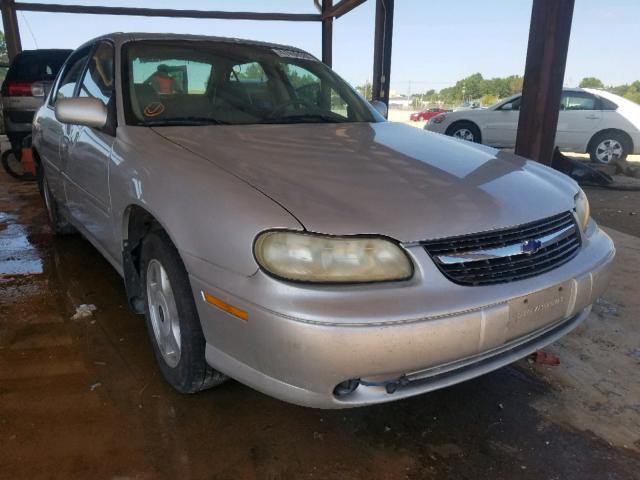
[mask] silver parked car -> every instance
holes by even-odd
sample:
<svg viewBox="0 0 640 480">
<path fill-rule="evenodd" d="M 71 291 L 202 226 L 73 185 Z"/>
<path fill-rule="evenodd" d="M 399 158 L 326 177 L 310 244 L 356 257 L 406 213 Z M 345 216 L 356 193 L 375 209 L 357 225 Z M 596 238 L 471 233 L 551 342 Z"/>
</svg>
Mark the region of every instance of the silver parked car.
<svg viewBox="0 0 640 480">
<path fill-rule="evenodd" d="M 506 365 L 561 337 L 585 319 L 595 298 L 606 288 L 615 251 L 611 239 L 590 219 L 587 198 L 573 180 L 537 163 L 490 148 L 388 122 L 337 75 L 310 54 L 292 47 L 220 38 L 154 34 L 113 34 L 91 41 L 71 55 L 34 122 L 34 145 L 42 193 L 55 232 L 81 231 L 123 276 L 130 304 L 136 312 L 144 313 L 161 371 L 168 382 L 181 392 L 193 392 L 219 384 L 230 376 L 262 392 L 293 403 L 326 408 L 352 407 L 399 399 L 454 384 Z"/>
</svg>

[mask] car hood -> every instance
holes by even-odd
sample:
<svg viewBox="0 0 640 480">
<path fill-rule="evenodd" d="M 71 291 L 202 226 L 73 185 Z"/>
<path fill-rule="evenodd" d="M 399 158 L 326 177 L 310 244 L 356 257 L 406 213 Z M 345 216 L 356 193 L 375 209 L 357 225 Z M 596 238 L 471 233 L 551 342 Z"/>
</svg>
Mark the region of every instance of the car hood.
<svg viewBox="0 0 640 480">
<path fill-rule="evenodd" d="M 507 227 L 539 219 L 571 209 L 577 186 L 569 178 L 539 164 L 483 146 L 465 142 L 400 124 L 383 122 L 372 123 L 173 127 L 154 128 L 160 135 L 240 178 L 284 207 L 310 231 L 334 234 L 382 234 L 405 242 L 446 237 Z"/>
</svg>

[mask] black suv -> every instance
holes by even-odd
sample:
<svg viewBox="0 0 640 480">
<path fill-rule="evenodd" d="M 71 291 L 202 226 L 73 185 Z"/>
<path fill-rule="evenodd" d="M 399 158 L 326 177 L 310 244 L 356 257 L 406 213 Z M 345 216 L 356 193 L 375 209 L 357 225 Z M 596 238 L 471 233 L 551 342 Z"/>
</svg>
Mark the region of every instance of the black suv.
<svg viewBox="0 0 640 480">
<path fill-rule="evenodd" d="M 16 56 L 10 66 L 1 89 L 5 131 L 14 152 L 20 152 L 22 139 L 31 134 L 31 124 L 34 114 L 41 105 L 58 72 L 72 51 L 64 49 L 42 49 L 38 50 L 25 50 Z"/>
</svg>

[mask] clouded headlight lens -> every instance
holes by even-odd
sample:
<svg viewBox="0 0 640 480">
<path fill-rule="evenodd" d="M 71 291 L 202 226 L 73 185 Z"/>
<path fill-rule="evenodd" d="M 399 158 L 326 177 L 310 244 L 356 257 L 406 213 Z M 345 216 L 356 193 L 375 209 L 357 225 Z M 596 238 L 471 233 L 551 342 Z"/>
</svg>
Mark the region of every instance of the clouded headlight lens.
<svg viewBox="0 0 640 480">
<path fill-rule="evenodd" d="M 575 208 L 577 217 L 581 228 L 584 232 L 590 217 L 590 209 L 588 200 L 586 195 L 581 189 L 576 195 L 574 199 L 575 201 Z"/>
<path fill-rule="evenodd" d="M 275 276 L 295 281 L 335 283 L 349 283 L 400 280 L 411 278 L 413 272 L 413 266 L 406 253 L 397 245 L 391 241 L 380 238 L 354 237 L 334 237 L 316 234 L 281 231 L 269 231 L 258 235 L 254 246 L 255 256 L 261 267 Z"/>
</svg>

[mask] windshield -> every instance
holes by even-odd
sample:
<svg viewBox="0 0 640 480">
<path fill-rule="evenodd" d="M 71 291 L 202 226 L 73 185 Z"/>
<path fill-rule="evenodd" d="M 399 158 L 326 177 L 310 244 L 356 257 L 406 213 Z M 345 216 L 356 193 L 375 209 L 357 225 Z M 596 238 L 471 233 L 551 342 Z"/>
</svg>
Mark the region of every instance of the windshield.
<svg viewBox="0 0 640 480">
<path fill-rule="evenodd" d="M 123 88 L 127 123 L 137 125 L 179 125 L 224 124 L 373 122 L 377 120 L 364 100 L 330 69 L 310 55 L 296 50 L 258 46 L 251 46 L 228 42 L 190 41 L 140 41 L 127 44 L 123 51 Z"/>
</svg>

